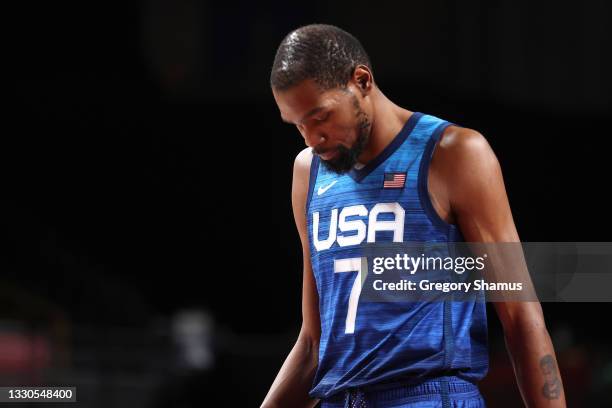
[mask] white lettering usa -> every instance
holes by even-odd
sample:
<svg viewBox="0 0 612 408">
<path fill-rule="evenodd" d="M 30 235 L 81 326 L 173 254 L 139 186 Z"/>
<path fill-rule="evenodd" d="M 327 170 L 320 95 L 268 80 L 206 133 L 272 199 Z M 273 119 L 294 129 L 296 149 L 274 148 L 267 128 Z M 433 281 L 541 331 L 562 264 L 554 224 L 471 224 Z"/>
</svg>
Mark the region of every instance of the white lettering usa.
<svg viewBox="0 0 612 408">
<path fill-rule="evenodd" d="M 331 210 L 328 235 L 326 239 L 320 240 L 319 222 L 320 216 L 319 212 L 313 212 L 313 229 L 312 233 L 314 246 L 319 251 L 325 250 L 331 248 L 335 241 L 341 247 L 361 244 L 365 239 L 369 243 L 376 242 L 376 233 L 380 231 L 393 231 L 393 242 L 403 242 L 405 210 L 396 202 L 394 203 L 379 203 L 373 206 L 369 213 L 365 205 L 357 205 L 345 207 L 340 210 L 336 208 Z M 388 213 L 393 214 L 393 220 L 379 220 L 379 214 Z M 367 217 L 367 219 L 355 219 L 355 217 Z"/>
</svg>

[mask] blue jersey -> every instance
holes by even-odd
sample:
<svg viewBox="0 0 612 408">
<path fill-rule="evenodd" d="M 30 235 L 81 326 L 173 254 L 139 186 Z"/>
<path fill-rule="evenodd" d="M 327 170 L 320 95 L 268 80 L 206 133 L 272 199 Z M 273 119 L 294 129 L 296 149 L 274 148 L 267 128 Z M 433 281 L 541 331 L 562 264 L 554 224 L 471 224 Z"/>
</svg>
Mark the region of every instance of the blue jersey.
<svg viewBox="0 0 612 408">
<path fill-rule="evenodd" d="M 381 154 L 361 168 L 339 175 L 327 169 L 315 155 L 311 164 L 310 181 L 306 207 L 308 233 L 312 265 L 319 297 L 321 332 L 318 367 L 310 393 L 312 397 L 323 399 L 349 388 L 396 381 L 417 381 L 444 375 L 454 375 L 475 383 L 486 375 L 488 365 L 486 306 L 482 297 L 473 301 L 407 302 L 359 302 L 360 278 L 359 256 L 364 246 L 377 242 L 425 242 L 440 243 L 464 241 L 457 227 L 442 220 L 432 206 L 427 189 L 427 177 L 430 162 L 437 140 L 450 123 L 433 116 L 415 112 L 410 117 L 400 132 Z"/>
</svg>

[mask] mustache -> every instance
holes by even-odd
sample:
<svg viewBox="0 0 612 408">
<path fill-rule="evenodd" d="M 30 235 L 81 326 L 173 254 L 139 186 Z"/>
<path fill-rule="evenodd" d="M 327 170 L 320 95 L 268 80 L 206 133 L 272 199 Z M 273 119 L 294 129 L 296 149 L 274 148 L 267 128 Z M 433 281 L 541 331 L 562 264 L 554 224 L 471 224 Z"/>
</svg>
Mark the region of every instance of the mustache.
<svg viewBox="0 0 612 408">
<path fill-rule="evenodd" d="M 313 154 L 321 155 L 337 149 L 339 147 L 331 147 L 326 149 L 318 148 L 320 149 L 315 148 L 311 148 Z"/>
</svg>

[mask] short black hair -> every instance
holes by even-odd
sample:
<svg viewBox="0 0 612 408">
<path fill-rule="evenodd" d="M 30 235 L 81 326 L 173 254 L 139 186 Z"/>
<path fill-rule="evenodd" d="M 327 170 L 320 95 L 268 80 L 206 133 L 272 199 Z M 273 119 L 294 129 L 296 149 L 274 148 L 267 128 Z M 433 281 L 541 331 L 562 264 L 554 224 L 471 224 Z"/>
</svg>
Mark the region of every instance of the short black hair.
<svg viewBox="0 0 612 408">
<path fill-rule="evenodd" d="M 372 71 L 370 60 L 365 50 L 359 41 L 351 34 L 333 25 L 319 24 L 311 24 L 291 31 L 283 40 L 277 50 L 270 77 L 270 83 L 273 88 L 280 90 L 286 90 L 307 79 L 312 79 L 324 90 L 340 87 L 345 87 L 353 74 L 355 68 L 359 65 L 365 65 Z"/>
</svg>

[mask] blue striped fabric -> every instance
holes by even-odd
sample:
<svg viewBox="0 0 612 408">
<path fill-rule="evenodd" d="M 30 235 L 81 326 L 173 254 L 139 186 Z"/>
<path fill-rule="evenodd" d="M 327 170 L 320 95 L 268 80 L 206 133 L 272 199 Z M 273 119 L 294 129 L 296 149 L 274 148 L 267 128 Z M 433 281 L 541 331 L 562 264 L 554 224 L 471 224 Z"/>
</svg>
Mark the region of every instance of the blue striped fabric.
<svg viewBox="0 0 612 408">
<path fill-rule="evenodd" d="M 451 373 L 461 379 L 475 383 L 486 374 L 488 366 L 486 308 L 482 300 L 471 302 L 354 302 L 351 319 L 351 292 L 362 275 L 358 274 L 359 264 L 349 260 L 359 259 L 364 245 L 374 242 L 450 242 L 463 240 L 460 231 L 440 218 L 433 208 L 427 192 L 427 175 L 432 152 L 441 133 L 451 123 L 418 112 L 413 114 L 389 146 L 374 160 L 361 169 L 338 175 L 327 169 L 315 155 L 312 165 L 307 207 L 307 221 L 312 264 L 319 296 L 321 335 L 318 366 L 310 396 L 323 399 L 351 388 L 396 381 L 417 382 Z M 385 173 L 407 173 L 405 188 L 383 188 Z"/>
</svg>

